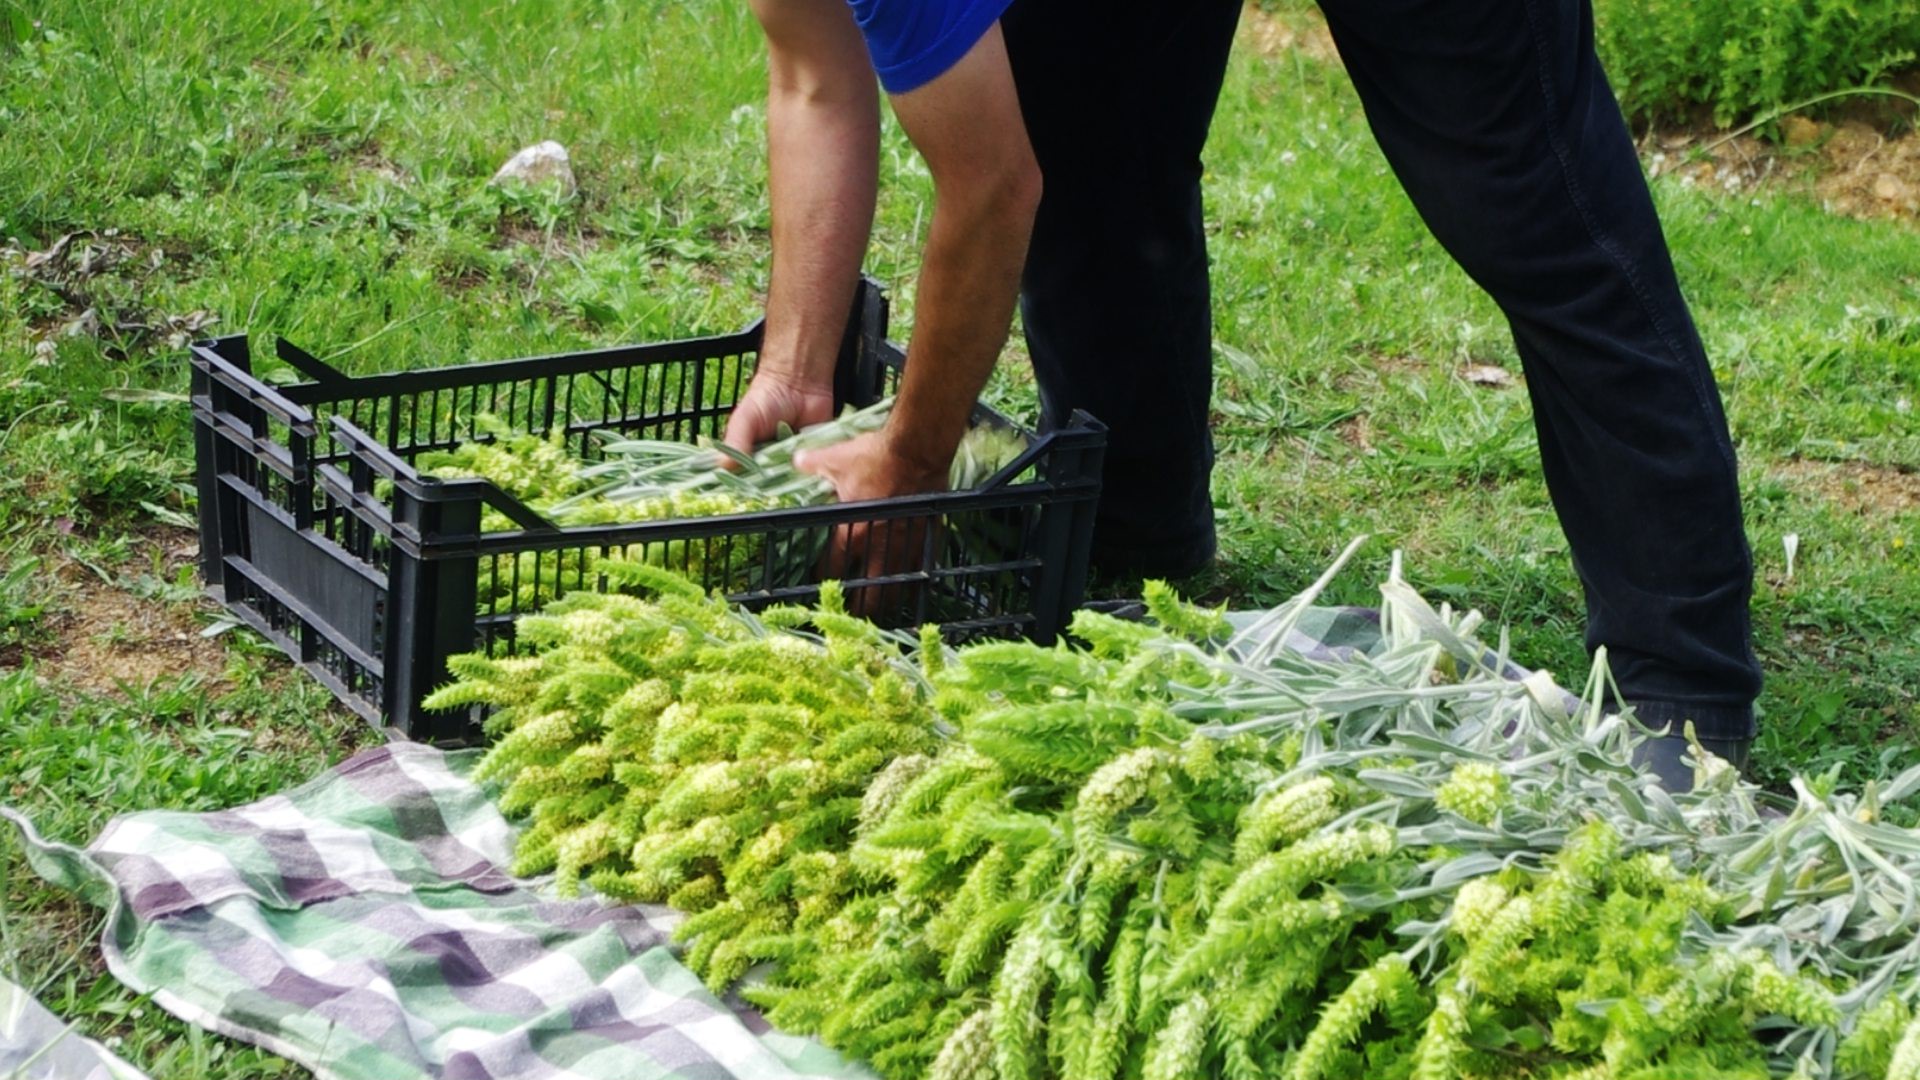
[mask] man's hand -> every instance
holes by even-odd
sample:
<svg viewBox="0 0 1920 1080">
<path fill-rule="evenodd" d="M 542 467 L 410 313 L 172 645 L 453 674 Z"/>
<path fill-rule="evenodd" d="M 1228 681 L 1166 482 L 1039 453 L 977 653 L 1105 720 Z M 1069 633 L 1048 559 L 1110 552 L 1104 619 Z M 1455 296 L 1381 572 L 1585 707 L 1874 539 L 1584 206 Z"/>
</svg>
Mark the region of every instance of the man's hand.
<svg viewBox="0 0 1920 1080">
<path fill-rule="evenodd" d="M 842 503 L 942 491 L 948 487 L 948 464 L 914 463 L 893 444 L 892 423 L 885 429 L 869 433 L 835 445 L 799 452 L 793 464 L 801 471 L 822 477 L 833 485 Z"/>
<path fill-rule="evenodd" d="M 761 445 L 775 438 L 782 422 L 795 430 L 831 420 L 834 414 L 832 386 L 822 386 L 793 379 L 773 369 L 763 369 L 755 374 L 746 392 L 735 406 L 728 423 L 723 441 L 728 446 L 750 455 Z"/>
<path fill-rule="evenodd" d="M 892 96 L 895 115 L 929 168 L 935 198 L 918 286 L 919 303 L 905 371 L 885 433 L 812 453 L 796 466 L 829 478 L 844 503 L 940 490 L 975 401 L 1006 340 L 1042 182 L 1027 134 L 1000 28 L 996 24 L 943 73 Z M 764 355 L 783 358 L 778 370 L 814 386 L 829 382 L 871 224 L 878 167 L 878 100 L 867 74 L 868 49 L 846 0 L 753 0 L 770 45 L 769 147 L 774 259 Z M 826 572 L 835 576 L 882 577 L 923 567 L 933 542 L 928 519 L 892 519 L 841 531 L 833 538 Z M 727 444 L 747 450 L 795 406 L 788 394 L 757 379 L 727 431 Z M 881 606 L 892 606 L 885 588 L 869 590 Z"/>
<path fill-rule="evenodd" d="M 916 464 L 893 443 L 889 429 L 864 435 L 840 444 L 797 454 L 794 463 L 799 470 L 823 477 L 832 483 L 841 502 L 852 502 L 942 491 L 948 487 L 947 465 Z M 923 516 L 858 523 L 838 528 L 831 535 L 822 573 L 827 578 L 877 578 L 927 569 L 926 546 L 935 520 Z M 916 591 L 907 585 L 855 588 L 848 593 L 849 611 L 870 618 L 892 617 L 908 606 Z"/>
</svg>

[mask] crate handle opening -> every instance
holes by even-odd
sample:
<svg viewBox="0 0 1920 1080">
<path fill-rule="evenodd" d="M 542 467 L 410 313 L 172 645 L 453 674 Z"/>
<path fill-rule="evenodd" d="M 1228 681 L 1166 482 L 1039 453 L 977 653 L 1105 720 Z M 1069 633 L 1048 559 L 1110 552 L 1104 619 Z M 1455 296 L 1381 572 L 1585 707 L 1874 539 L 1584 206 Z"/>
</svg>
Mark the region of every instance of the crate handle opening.
<svg viewBox="0 0 1920 1080">
<path fill-rule="evenodd" d="M 277 358 L 286 363 L 314 382 L 323 386 L 336 386 L 349 381 L 348 376 L 317 357 L 282 337 L 276 337 L 275 347 Z"/>
<path fill-rule="evenodd" d="M 1083 410 L 1074 410 L 1066 428 L 1044 432 L 1030 439 L 1025 450 L 973 489 L 980 492 L 997 491 L 1010 485 L 1014 480 L 1043 459 L 1053 455 L 1055 444 L 1070 436 L 1084 437 L 1087 432 L 1096 432 L 1103 437 L 1106 427 Z"/>
<path fill-rule="evenodd" d="M 189 346 L 190 365 L 206 374 L 209 380 L 220 385 L 289 427 L 294 434 L 312 437 L 316 430 L 315 419 L 308 409 L 285 396 L 279 389 L 254 376 L 244 360 L 237 362 L 224 353 L 230 348 L 244 349 L 244 338 L 229 338 Z M 210 411 L 218 407 L 209 395 L 201 394 L 208 399 L 202 405 Z"/>
</svg>

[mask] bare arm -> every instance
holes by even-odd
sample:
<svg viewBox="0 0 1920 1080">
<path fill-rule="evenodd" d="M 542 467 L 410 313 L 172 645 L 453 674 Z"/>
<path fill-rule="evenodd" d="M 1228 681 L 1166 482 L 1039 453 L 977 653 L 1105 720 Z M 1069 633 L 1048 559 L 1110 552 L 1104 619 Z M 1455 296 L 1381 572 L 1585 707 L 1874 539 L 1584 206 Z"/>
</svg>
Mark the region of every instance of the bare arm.
<svg viewBox="0 0 1920 1080">
<path fill-rule="evenodd" d="M 1000 29 L 996 26 L 955 66 L 926 85 L 893 98 L 894 112 L 930 168 L 935 188 L 934 209 L 918 287 L 916 319 L 905 377 L 889 425 L 879 434 L 807 455 L 800 466 L 829 476 L 843 501 L 943 489 L 952 455 L 965 432 L 971 408 L 991 372 L 1007 336 L 1040 190 L 1040 173 L 1026 134 Z"/>
<path fill-rule="evenodd" d="M 769 45 L 768 151 L 772 228 L 772 268 L 765 336 L 756 376 L 728 426 L 726 442 L 747 452 L 772 435 L 781 421 L 800 426 L 832 417 L 832 378 L 873 219 L 878 168 L 879 104 L 865 46 L 845 0 L 753 0 Z"/>
<path fill-rule="evenodd" d="M 1000 29 L 996 25 L 957 66 L 929 84 L 892 100 L 896 116 L 928 164 L 935 187 L 934 209 L 919 282 L 916 321 L 908 352 L 911 359 L 887 433 L 889 449 L 911 467 L 934 470 L 943 477 L 966 426 L 969 413 L 1006 341 L 1042 183 L 1020 110 Z"/>
</svg>

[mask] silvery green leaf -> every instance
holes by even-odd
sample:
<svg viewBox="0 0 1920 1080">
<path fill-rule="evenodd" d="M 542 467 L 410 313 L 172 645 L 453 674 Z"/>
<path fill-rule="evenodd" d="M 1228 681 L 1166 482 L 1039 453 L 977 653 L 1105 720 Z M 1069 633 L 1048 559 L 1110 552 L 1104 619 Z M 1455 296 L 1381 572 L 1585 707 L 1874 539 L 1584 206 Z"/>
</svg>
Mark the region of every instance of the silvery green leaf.
<svg viewBox="0 0 1920 1080">
<path fill-rule="evenodd" d="M 1881 793 L 1881 799 L 1885 802 L 1892 803 L 1904 801 L 1920 791 L 1920 764 L 1907 769 L 1891 780 L 1886 782 Z"/>
<path fill-rule="evenodd" d="M 1650 817 L 1648 807 L 1631 785 L 1616 777 L 1609 777 L 1606 781 L 1607 788 L 1619 802 L 1621 810 L 1633 820 L 1639 822 L 1646 822 Z"/>
<path fill-rule="evenodd" d="M 1887 854 L 1913 857 L 1920 856 L 1920 831 L 1899 828 L 1879 822 L 1858 824 L 1855 831 L 1874 847 Z"/>
<path fill-rule="evenodd" d="M 1441 887 L 1455 886 L 1471 879 L 1497 872 L 1506 866 L 1506 860 L 1487 852 L 1473 852 L 1447 861 L 1431 877 L 1431 884 Z"/>
<path fill-rule="evenodd" d="M 1593 772 L 1624 772 L 1632 770 L 1617 759 L 1595 749 L 1591 745 L 1581 744 L 1575 748 L 1575 757 L 1583 769 Z"/>
<path fill-rule="evenodd" d="M 1897 902 L 1893 899 L 1876 893 L 1868 896 L 1868 904 L 1885 928 L 1889 929 L 1912 925 L 1913 905 L 1909 902 Z"/>
<path fill-rule="evenodd" d="M 1767 910 L 1775 907 L 1787 890 L 1788 884 L 1784 863 L 1777 861 L 1773 864 L 1761 897 L 1762 904 Z"/>
<path fill-rule="evenodd" d="M 1498 756 L 1469 749 L 1438 735 L 1417 734 L 1403 731 L 1395 734 L 1394 741 L 1397 746 L 1412 751 L 1423 751 L 1438 755 L 1448 755 L 1464 760 L 1487 762 L 1497 762 L 1501 760 Z"/>
<path fill-rule="evenodd" d="M 1687 817 L 1668 792 L 1656 785 L 1650 785 L 1646 790 L 1649 810 L 1653 812 L 1652 822 L 1681 834 L 1691 833 Z"/>
<path fill-rule="evenodd" d="M 1357 773 L 1360 782 L 1377 791 L 1406 798 L 1429 800 L 1433 798 L 1433 789 L 1403 772 L 1380 769 L 1366 769 Z"/>
<path fill-rule="evenodd" d="M 1395 688 L 1343 688 L 1328 691 L 1313 698 L 1311 703 L 1318 709 L 1330 715 L 1340 715 L 1370 708 L 1382 708 L 1403 704 L 1408 698 L 1408 691 Z"/>
<path fill-rule="evenodd" d="M 1383 911 L 1390 910 L 1418 896 L 1417 891 L 1405 891 L 1389 889 L 1372 889 L 1344 884 L 1334 890 L 1344 904 L 1357 911 Z"/>
<path fill-rule="evenodd" d="M 1407 620 L 1453 655 L 1473 664 L 1478 663 L 1483 650 L 1462 640 L 1439 614 L 1419 594 L 1403 581 L 1395 579 L 1381 585 L 1383 606 L 1393 609 L 1396 616 Z"/>
<path fill-rule="evenodd" d="M 1850 905 L 1841 903 L 1838 898 L 1828 902 L 1824 910 L 1819 933 L 1820 940 L 1823 944 L 1830 945 L 1839 938 L 1851 914 Z"/>
<path fill-rule="evenodd" d="M 742 468 L 751 469 L 757 467 L 753 457 L 724 442 L 712 442 L 708 444 L 710 450 L 726 458 Z"/>
</svg>

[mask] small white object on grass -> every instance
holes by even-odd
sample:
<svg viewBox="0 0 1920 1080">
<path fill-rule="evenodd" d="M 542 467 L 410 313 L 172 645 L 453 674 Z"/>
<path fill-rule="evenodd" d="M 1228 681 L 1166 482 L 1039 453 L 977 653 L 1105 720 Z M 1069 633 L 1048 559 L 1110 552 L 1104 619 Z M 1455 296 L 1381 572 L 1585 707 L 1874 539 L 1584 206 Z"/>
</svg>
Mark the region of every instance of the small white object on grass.
<svg viewBox="0 0 1920 1080">
<path fill-rule="evenodd" d="M 558 185 L 563 195 L 571 195 L 578 187 L 571 167 L 569 151 L 561 144 L 550 139 L 520 150 L 497 171 L 489 184 L 497 185 L 510 181 L 518 181 L 535 186 L 549 184 Z"/>
<path fill-rule="evenodd" d="M 1797 533 L 1789 533 L 1782 536 L 1782 541 L 1786 559 L 1786 576 L 1790 581 L 1793 577 L 1795 560 L 1799 544 L 1799 537 Z"/>
</svg>

